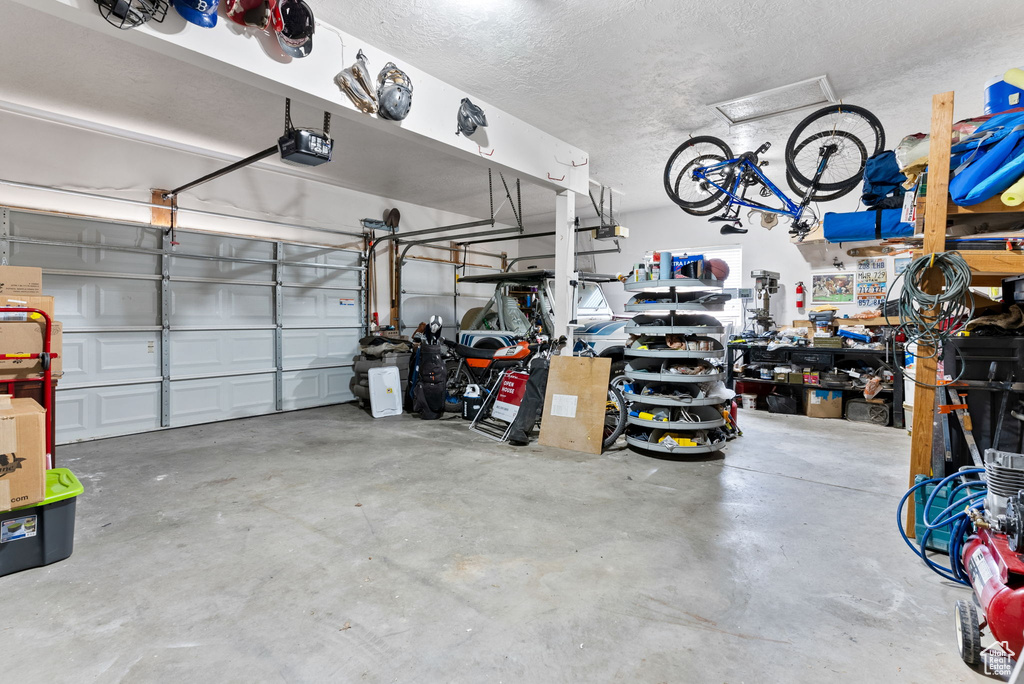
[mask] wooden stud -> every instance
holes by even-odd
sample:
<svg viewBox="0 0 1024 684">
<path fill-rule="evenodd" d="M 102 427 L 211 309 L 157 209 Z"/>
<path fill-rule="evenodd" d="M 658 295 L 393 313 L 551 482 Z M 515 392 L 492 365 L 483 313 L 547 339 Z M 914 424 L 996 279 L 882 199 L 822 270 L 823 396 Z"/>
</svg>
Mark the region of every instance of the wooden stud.
<svg viewBox="0 0 1024 684">
<path fill-rule="evenodd" d="M 952 135 L 954 92 L 933 95 L 927 187 L 923 254 L 931 254 L 945 251 L 951 139 Z M 909 482 L 912 487 L 917 474 L 931 475 L 931 463 L 936 397 L 935 387 L 916 385 L 915 395 Z M 920 382 L 935 383 L 937 364 L 934 349 L 919 344 L 915 373 Z M 939 293 L 944 284 L 941 274 L 934 268 L 926 272 L 921 286 L 927 293 Z M 914 533 L 915 512 L 912 504 L 907 507 L 907 531 L 912 537 Z M 937 309 L 932 309 L 924 314 L 935 316 Z"/>
<path fill-rule="evenodd" d="M 151 225 L 164 228 L 170 228 L 172 224 L 172 209 L 170 208 L 174 206 L 174 199 L 170 198 L 164 199 L 162 195 L 167 190 L 153 189 L 151 196 L 151 203 L 160 205 L 169 208 L 163 209 L 155 207 L 151 208 Z"/>
</svg>

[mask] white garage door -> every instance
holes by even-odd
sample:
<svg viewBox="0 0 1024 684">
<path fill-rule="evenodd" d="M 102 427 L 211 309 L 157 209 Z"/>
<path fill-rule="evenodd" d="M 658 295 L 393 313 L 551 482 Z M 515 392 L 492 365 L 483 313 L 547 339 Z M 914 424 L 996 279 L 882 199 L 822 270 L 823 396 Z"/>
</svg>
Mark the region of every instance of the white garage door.
<svg viewBox="0 0 1024 684">
<path fill-rule="evenodd" d="M 116 223 L 0 209 L 0 249 L 11 265 L 43 267 L 45 293 L 55 296 L 56 317 L 64 323 L 64 377 L 58 385 L 56 413 L 58 444 L 342 402 L 353 399 L 348 389 L 353 357 L 357 354 L 363 301 L 361 253 L 355 251 L 178 230 L 175 247 L 161 229 L 144 225 Z"/>
<path fill-rule="evenodd" d="M 470 309 L 486 305 L 494 292 L 494 284 L 456 283 L 455 273 L 460 277 L 500 273 L 502 268 L 469 265 L 459 266 L 454 264 L 408 257 L 402 267 L 401 317 L 403 334 L 411 335 L 420 323 L 428 321 L 432 315 L 440 315 L 444 321 L 443 336 L 451 340 L 458 339 L 459 326 L 464 315 Z"/>
</svg>

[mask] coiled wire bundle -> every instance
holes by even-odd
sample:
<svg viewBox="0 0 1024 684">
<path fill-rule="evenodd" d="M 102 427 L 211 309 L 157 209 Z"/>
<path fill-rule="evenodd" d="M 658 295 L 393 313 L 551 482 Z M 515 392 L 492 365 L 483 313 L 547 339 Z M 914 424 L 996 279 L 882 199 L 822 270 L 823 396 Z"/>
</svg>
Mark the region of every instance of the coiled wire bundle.
<svg viewBox="0 0 1024 684">
<path fill-rule="evenodd" d="M 971 270 L 964 258 L 957 252 L 941 252 L 916 258 L 908 266 L 890 285 L 890 292 L 900 278 L 904 280 L 898 303 L 899 329 L 906 337 L 906 343 L 918 345 L 918 358 L 939 357 L 946 340 L 960 330 L 974 315 L 974 299 L 970 292 Z M 945 281 L 942 290 L 934 294 L 925 291 L 924 282 L 928 271 L 934 267 Z M 920 354 L 922 346 L 933 350 L 930 355 Z M 927 385 L 931 383 L 914 380 L 918 384 Z"/>
</svg>

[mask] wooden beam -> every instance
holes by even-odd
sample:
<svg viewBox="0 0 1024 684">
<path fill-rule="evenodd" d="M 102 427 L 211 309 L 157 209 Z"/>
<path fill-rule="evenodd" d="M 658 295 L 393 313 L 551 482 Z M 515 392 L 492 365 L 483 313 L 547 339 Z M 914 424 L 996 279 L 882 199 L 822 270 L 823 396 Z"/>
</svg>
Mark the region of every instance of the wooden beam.
<svg viewBox="0 0 1024 684">
<path fill-rule="evenodd" d="M 167 207 L 167 209 L 156 208 L 156 207 L 151 208 L 151 225 L 164 228 L 170 228 L 172 224 L 172 213 L 171 209 L 174 205 L 174 199 L 170 198 L 164 199 L 162 195 L 167 190 L 153 189 L 151 196 L 151 203 Z"/>
<path fill-rule="evenodd" d="M 954 204 L 950 198 L 947 205 L 947 216 L 963 216 L 998 213 L 1024 213 L 1024 206 L 1008 206 L 1002 203 L 1000 194 L 980 203 L 969 206 L 962 206 Z M 928 209 L 927 197 L 918 199 L 918 216 L 926 216 Z"/>
<path fill-rule="evenodd" d="M 953 116 L 954 92 L 933 95 L 923 251 L 926 255 L 945 250 L 950 164 L 950 156 Z M 931 461 L 935 414 L 936 391 L 934 387 L 916 385 L 909 478 L 909 486 L 913 486 L 915 477 L 920 474 L 931 475 Z M 919 344 L 915 373 L 918 381 L 931 384 L 936 382 L 937 358 L 935 349 Z M 921 287 L 930 294 L 942 291 L 943 279 L 940 272 L 933 268 L 926 272 Z M 912 536 L 914 528 L 914 505 L 907 508 L 907 530 Z M 935 316 L 935 308 L 924 314 Z"/>
</svg>

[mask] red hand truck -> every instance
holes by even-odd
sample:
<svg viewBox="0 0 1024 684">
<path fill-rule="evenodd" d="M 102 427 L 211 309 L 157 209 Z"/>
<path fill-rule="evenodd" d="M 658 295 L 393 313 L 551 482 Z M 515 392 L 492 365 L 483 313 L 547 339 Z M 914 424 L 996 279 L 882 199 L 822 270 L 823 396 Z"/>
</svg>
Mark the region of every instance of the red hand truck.
<svg viewBox="0 0 1024 684">
<path fill-rule="evenodd" d="M 59 355 L 51 353 L 52 320 L 46 312 L 36 308 L 0 307 L 0 322 L 21 322 L 38 324 L 40 317 L 45 323 L 41 353 L 0 353 L 0 360 L 39 359 L 43 377 L 19 378 L 0 380 L 0 384 L 7 384 L 8 394 L 12 394 L 12 384 L 19 382 L 42 382 L 42 405 L 46 413 L 45 419 L 46 463 L 47 470 L 55 467 L 54 456 L 54 428 L 52 398 L 53 394 L 52 387 L 51 361 Z"/>
</svg>

